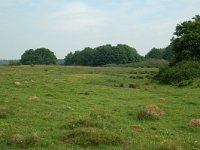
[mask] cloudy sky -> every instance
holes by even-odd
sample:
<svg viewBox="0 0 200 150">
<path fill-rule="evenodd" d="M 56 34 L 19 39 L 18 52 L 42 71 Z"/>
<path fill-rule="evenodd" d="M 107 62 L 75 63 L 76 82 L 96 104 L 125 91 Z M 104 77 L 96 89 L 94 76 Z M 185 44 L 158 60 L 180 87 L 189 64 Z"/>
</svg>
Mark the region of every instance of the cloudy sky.
<svg viewBox="0 0 200 150">
<path fill-rule="evenodd" d="M 48 48 L 54 52 L 58 58 L 63 58 L 69 51 L 81 50 L 85 47 L 94 47 L 106 44 L 110 44 L 115 45 L 119 43 L 127 44 L 137 49 L 137 50 L 141 55 L 145 55 L 151 48 L 156 47 L 160 48 L 168 45 L 177 24 L 190 19 L 197 14 L 200 14 L 200 0 L 0 0 L 0 59 L 19 59 L 24 51 L 28 49 L 35 49 L 40 47 L 44 47 Z"/>
</svg>

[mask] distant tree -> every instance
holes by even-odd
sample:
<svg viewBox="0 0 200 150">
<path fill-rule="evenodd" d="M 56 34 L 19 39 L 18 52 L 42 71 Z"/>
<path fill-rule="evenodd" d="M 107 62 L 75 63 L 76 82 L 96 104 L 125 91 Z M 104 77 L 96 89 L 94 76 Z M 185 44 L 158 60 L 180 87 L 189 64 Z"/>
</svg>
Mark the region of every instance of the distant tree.
<svg viewBox="0 0 200 150">
<path fill-rule="evenodd" d="M 85 49 L 81 51 L 80 56 L 80 58 L 78 59 L 80 59 L 79 63 L 80 65 L 91 66 L 94 64 L 94 50 L 92 48 L 88 47 L 86 48 Z"/>
<path fill-rule="evenodd" d="M 52 53 L 49 49 L 45 48 L 39 48 L 35 50 L 36 64 L 56 64 L 57 60 L 57 59 L 53 52 Z"/>
<path fill-rule="evenodd" d="M 30 50 L 26 50 L 24 54 L 21 56 L 21 60 L 20 60 L 23 65 L 27 65 L 36 64 L 36 58 L 35 51 L 32 49 L 28 49 Z"/>
<path fill-rule="evenodd" d="M 70 52 L 66 57 L 65 55 L 65 59 L 64 62 L 65 60 L 64 64 L 67 65 L 73 65 L 74 64 L 73 57 L 74 56 L 72 52 Z"/>
<path fill-rule="evenodd" d="M 126 63 L 137 62 L 141 60 L 142 58 L 141 57 L 136 50 L 136 49 L 129 46 L 125 44 L 118 44 L 117 47 L 118 48 L 125 52 L 127 59 L 128 59 Z"/>
<path fill-rule="evenodd" d="M 176 31 L 174 32 L 174 36 L 171 40 L 171 44 L 173 45 L 172 49 L 174 53 L 175 57 L 174 58 L 174 63 L 181 62 L 179 61 L 186 60 L 200 60 L 200 16 L 198 15 L 197 15 L 190 21 L 186 21 L 176 26 Z"/>
<path fill-rule="evenodd" d="M 95 66 L 99 66 L 109 64 L 114 63 L 115 59 L 115 55 L 113 55 L 113 52 L 114 50 L 112 46 L 108 44 L 109 45 L 106 45 L 100 46 L 94 49 L 95 53 L 94 51 L 94 64 Z"/>
<path fill-rule="evenodd" d="M 21 60 L 20 60 L 22 64 L 26 65 L 37 64 L 56 64 L 57 60 L 57 59 L 53 52 L 52 53 L 49 49 L 43 48 L 39 48 L 35 50 L 31 49 L 26 51 L 25 52 L 21 57 Z"/>
<path fill-rule="evenodd" d="M 149 59 L 148 58 L 158 59 L 162 59 L 163 54 L 164 50 L 164 49 L 153 48 L 146 54 L 145 58 Z"/>
<path fill-rule="evenodd" d="M 69 53 L 65 58 L 65 64 L 68 65 L 77 65 L 96 66 L 100 66 L 108 64 L 123 64 L 140 61 L 141 59 L 141 57 L 134 48 L 130 47 L 127 45 L 118 44 L 117 46 L 113 46 L 108 44 L 106 45 L 100 46 L 93 49 L 88 47 L 81 51 L 77 51 L 73 53 Z"/>
</svg>

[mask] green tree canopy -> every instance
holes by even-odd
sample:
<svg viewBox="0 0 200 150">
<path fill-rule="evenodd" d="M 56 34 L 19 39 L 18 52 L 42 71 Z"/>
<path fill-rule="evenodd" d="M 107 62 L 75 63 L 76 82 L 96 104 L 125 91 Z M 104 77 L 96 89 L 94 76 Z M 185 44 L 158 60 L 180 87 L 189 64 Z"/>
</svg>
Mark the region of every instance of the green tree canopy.
<svg viewBox="0 0 200 150">
<path fill-rule="evenodd" d="M 130 47 L 127 45 L 118 44 L 117 46 L 113 46 L 108 44 L 106 45 L 100 46 L 93 49 L 88 47 L 81 51 L 76 51 L 73 53 L 69 53 L 65 58 L 65 64 L 68 65 L 80 65 L 95 66 L 99 66 L 109 64 L 122 64 L 140 61 L 141 59 L 141 57 L 134 48 Z"/>
<path fill-rule="evenodd" d="M 53 52 L 52 53 L 49 49 L 45 48 L 39 48 L 35 50 L 32 49 L 26 50 L 24 54 L 21 57 L 21 63 L 25 65 L 38 64 L 56 64 L 57 60 L 57 59 Z"/>
<path fill-rule="evenodd" d="M 148 58 L 158 59 L 162 59 L 163 54 L 164 50 L 165 49 L 159 48 L 161 49 L 156 48 L 152 48 L 145 56 L 145 58 L 149 59 Z"/>
<path fill-rule="evenodd" d="M 172 46 L 170 45 L 165 48 L 164 49 L 162 57 L 162 59 L 164 59 L 168 61 L 171 61 L 173 59 L 173 55 L 174 55 L 172 50 Z"/>
<path fill-rule="evenodd" d="M 200 60 L 200 16 L 198 15 L 197 15 L 190 21 L 186 21 L 176 26 L 176 31 L 174 32 L 174 36 L 171 40 L 171 45 L 173 45 L 172 49 L 175 55 L 174 59 L 174 63 L 179 62 L 183 60 Z"/>
</svg>

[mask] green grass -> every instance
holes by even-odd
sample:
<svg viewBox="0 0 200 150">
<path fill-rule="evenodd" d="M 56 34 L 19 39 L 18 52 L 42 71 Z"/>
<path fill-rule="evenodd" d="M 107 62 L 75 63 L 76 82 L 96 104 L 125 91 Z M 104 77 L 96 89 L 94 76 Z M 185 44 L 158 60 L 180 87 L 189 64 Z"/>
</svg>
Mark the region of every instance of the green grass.
<svg viewBox="0 0 200 150">
<path fill-rule="evenodd" d="M 163 150 L 167 149 L 171 150 L 181 148 L 184 150 L 196 150 L 200 149 L 200 128 L 188 125 L 189 120 L 195 118 L 200 118 L 200 88 L 194 87 L 189 87 L 179 88 L 172 86 L 160 85 L 146 78 L 148 75 L 152 75 L 159 70 L 150 68 L 140 68 L 136 69 L 127 67 L 76 67 L 54 66 L 0 66 L 0 149 L 4 150 L 9 149 L 26 149 L 43 150 L 72 149 L 85 149 L 89 150 L 96 149 L 103 149 L 119 150 L 123 149 L 146 150 Z M 157 120 L 138 120 L 138 111 L 143 107 L 151 104 L 156 105 L 166 113 Z M 137 84 L 137 88 L 129 88 L 129 84 Z M 133 130 L 133 126 L 142 128 L 142 131 Z M 143 78 L 137 78 L 130 77 L 137 75 Z M 37 96 L 37 99 L 30 99 L 31 96 Z"/>
</svg>

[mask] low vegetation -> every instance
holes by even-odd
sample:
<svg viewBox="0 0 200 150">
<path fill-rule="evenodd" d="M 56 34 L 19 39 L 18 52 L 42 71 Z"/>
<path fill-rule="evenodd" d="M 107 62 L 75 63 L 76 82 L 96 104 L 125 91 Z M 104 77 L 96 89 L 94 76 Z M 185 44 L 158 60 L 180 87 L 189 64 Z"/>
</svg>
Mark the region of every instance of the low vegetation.
<svg viewBox="0 0 200 150">
<path fill-rule="evenodd" d="M 175 86 L 161 85 L 156 83 L 146 77 L 147 74 L 155 74 L 159 69 L 151 68 L 111 67 L 77 67 L 55 66 L 0 66 L 0 98 L 1 96 L 0 105 L 0 149 L 56 149 L 136 149 L 148 149 L 153 150 L 178 149 L 185 150 L 192 149 L 196 150 L 200 149 L 200 129 L 198 125 L 199 113 L 200 105 L 199 100 L 200 96 L 198 87 L 189 87 L 179 88 Z M 145 76 L 142 78 L 129 78 L 134 75 L 141 76 Z M 129 88 L 130 84 L 138 86 L 135 88 Z"/>
<path fill-rule="evenodd" d="M 172 67 L 164 68 L 160 69 L 159 74 L 158 72 L 157 79 L 158 79 L 163 83 L 173 84 L 181 86 L 185 86 L 192 83 L 192 79 L 193 80 L 200 77 L 200 62 L 198 61 L 183 61 L 178 63 Z"/>
</svg>

